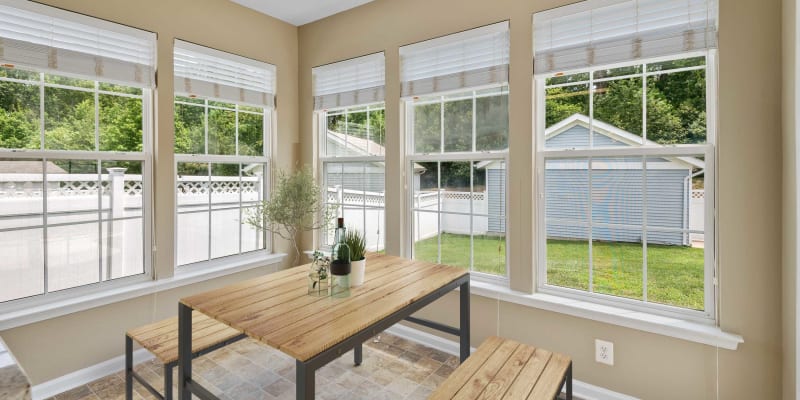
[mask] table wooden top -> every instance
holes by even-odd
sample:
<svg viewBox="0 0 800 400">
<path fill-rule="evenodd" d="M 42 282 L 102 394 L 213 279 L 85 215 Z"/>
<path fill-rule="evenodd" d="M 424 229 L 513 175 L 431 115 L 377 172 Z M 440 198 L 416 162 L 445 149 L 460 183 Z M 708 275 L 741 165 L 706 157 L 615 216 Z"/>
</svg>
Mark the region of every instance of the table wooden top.
<svg viewBox="0 0 800 400">
<path fill-rule="evenodd" d="M 464 269 L 379 254 L 369 254 L 367 258 L 365 280 L 362 286 L 352 288 L 348 298 L 314 297 L 307 294 L 307 277 L 309 264 L 273 273 L 193 296 L 181 299 L 182 303 L 301 361 L 306 361 L 371 325 L 448 284 L 468 274 Z"/>
</svg>

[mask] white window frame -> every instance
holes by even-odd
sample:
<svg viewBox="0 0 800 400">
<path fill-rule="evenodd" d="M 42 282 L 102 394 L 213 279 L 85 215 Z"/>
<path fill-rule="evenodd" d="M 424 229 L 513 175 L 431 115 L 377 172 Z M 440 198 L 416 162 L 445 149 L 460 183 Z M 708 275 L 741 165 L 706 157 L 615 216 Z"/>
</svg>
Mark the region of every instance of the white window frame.
<svg viewBox="0 0 800 400">
<path fill-rule="evenodd" d="M 272 234 L 266 231 L 262 232 L 262 238 L 265 248 L 248 251 L 242 251 L 242 225 L 246 218 L 241 205 L 241 191 L 239 195 L 240 201 L 239 212 L 240 218 L 239 253 L 218 257 L 212 257 L 212 223 L 211 192 L 209 192 L 209 208 L 203 211 L 196 212 L 209 212 L 208 247 L 207 259 L 185 264 L 177 264 L 179 248 L 178 243 L 178 217 L 180 213 L 177 192 L 178 163 L 206 163 L 210 165 L 215 163 L 226 164 L 241 164 L 252 163 L 263 164 L 264 168 L 262 184 L 263 200 L 270 199 L 270 182 L 272 166 L 271 157 L 273 145 L 274 119 L 274 109 L 269 107 L 255 106 L 247 106 L 262 108 L 263 112 L 262 119 L 263 132 L 262 149 L 262 156 L 247 156 L 239 155 L 239 113 L 243 112 L 256 115 L 252 112 L 239 110 L 239 105 L 235 103 L 235 109 L 208 104 L 216 99 L 202 98 L 203 103 L 184 102 L 177 99 L 180 95 L 175 94 L 174 104 L 203 108 L 204 116 L 204 149 L 207 154 L 185 154 L 175 153 L 174 157 L 175 199 L 174 220 L 175 244 L 174 255 L 176 262 L 176 270 L 187 268 L 202 268 L 208 265 L 213 265 L 225 259 L 235 263 L 237 259 L 247 258 L 253 254 L 261 253 L 265 255 L 272 254 L 273 247 Z M 209 136 L 208 116 L 211 109 L 215 109 L 235 112 L 235 155 L 222 155 L 208 154 Z M 211 172 L 209 168 L 208 178 L 211 179 Z M 239 180 L 241 183 L 241 167 Z"/>
<path fill-rule="evenodd" d="M 154 129 L 153 90 L 148 88 L 142 88 L 142 95 L 136 95 L 99 89 L 99 84 L 106 82 L 85 78 L 76 78 L 94 82 L 94 88 L 80 87 L 46 82 L 45 75 L 65 77 L 56 73 L 39 72 L 39 81 L 0 77 L 0 81 L 35 85 L 39 87 L 40 105 L 39 111 L 40 149 L 35 150 L 21 149 L 0 149 L 0 158 L 13 159 L 41 159 L 46 163 L 48 159 L 61 160 L 111 161 L 137 161 L 142 163 L 142 216 L 122 219 L 142 218 L 143 231 L 143 273 L 104 281 L 100 272 L 101 281 L 50 292 L 46 288 L 48 283 L 47 236 L 47 203 L 43 198 L 43 243 L 45 254 L 43 258 L 44 278 L 44 293 L 19 299 L 10 300 L 0 303 L 0 314 L 11 313 L 93 294 L 111 292 L 123 287 L 152 280 L 153 272 L 151 247 L 153 242 L 152 230 L 152 141 Z M 45 150 L 45 88 L 56 88 L 93 93 L 95 101 L 95 150 L 90 151 L 78 150 Z M 111 95 L 142 100 L 142 152 L 132 152 L 100 151 L 99 104 L 98 95 Z M 43 171 L 43 186 L 47 183 L 47 173 Z M 11 228 L 7 231 L 26 229 L 31 228 Z"/>
<path fill-rule="evenodd" d="M 405 131 L 406 149 L 404 160 L 406 195 L 405 217 L 407 234 L 405 248 L 409 250 L 408 255 L 413 259 L 415 250 L 414 231 L 414 213 L 418 210 L 413 207 L 414 201 L 414 179 L 413 164 L 421 162 L 465 162 L 488 161 L 503 161 L 506 166 L 504 176 L 505 181 L 508 186 L 509 155 L 508 150 L 476 151 L 476 140 L 477 136 L 476 125 L 476 99 L 482 97 L 491 97 L 497 94 L 478 95 L 477 92 L 488 89 L 506 87 L 505 95 L 509 95 L 510 89 L 508 83 L 503 83 L 476 87 L 466 88 L 426 95 L 421 97 L 439 97 L 435 100 L 423 101 L 415 101 L 415 97 L 403 99 L 405 112 Z M 472 152 L 444 152 L 444 103 L 448 100 L 452 101 L 457 99 L 446 99 L 446 97 L 457 94 L 464 94 L 471 91 L 471 96 L 464 96 L 463 99 L 471 98 L 473 106 L 472 121 Z M 416 105 L 437 104 L 440 104 L 441 115 L 440 120 L 440 153 L 415 153 L 414 110 Z M 480 272 L 473 269 L 474 261 L 474 248 L 472 235 L 470 235 L 470 265 L 467 269 L 475 280 L 504 286 L 508 286 L 511 273 L 509 266 L 508 227 L 508 187 L 506 185 L 505 208 L 506 212 L 504 216 L 506 229 L 505 274 L 497 275 Z M 458 215 L 463 213 L 445 211 L 441 211 L 441 202 L 439 202 L 439 209 L 433 213 L 437 214 L 440 228 L 442 214 Z M 485 215 L 471 212 L 462 214 L 470 217 L 470 231 L 472 231 L 472 217 L 476 216 L 480 217 Z M 441 229 L 439 236 L 438 260 L 441 260 Z M 474 172 L 471 168 L 470 177 L 470 187 L 474 178 Z M 470 208 L 474 207 L 470 199 Z"/>
<path fill-rule="evenodd" d="M 546 79 L 555 75 L 534 76 L 535 142 L 536 191 L 535 212 L 537 217 L 536 230 L 537 265 L 536 270 L 536 288 L 538 292 L 650 313 L 710 324 L 716 323 L 718 312 L 718 283 L 716 225 L 716 191 L 717 179 L 716 170 L 717 148 L 717 73 L 718 65 L 716 49 L 633 61 L 563 72 L 563 76 L 589 71 L 589 87 L 592 87 L 593 71 L 703 56 L 707 59 L 704 68 L 706 75 L 706 143 L 694 145 L 643 146 L 618 149 L 545 149 Z M 547 285 L 547 240 L 545 214 L 545 194 L 544 179 L 546 159 L 607 157 L 634 156 L 687 156 L 703 154 L 705 158 L 705 213 L 704 222 L 706 249 L 704 253 L 704 310 L 700 311 L 646 301 L 647 285 L 646 253 L 643 268 L 643 300 L 630 299 L 576 289 Z M 643 77 L 703 68 L 693 67 L 673 69 L 662 72 L 647 72 L 645 64 L 642 73 L 625 76 L 617 76 L 603 80 L 617 80 L 635 77 Z M 643 93 L 643 108 L 647 104 L 646 89 Z M 593 102 L 590 90 L 590 107 Z"/>
<path fill-rule="evenodd" d="M 351 164 L 384 163 L 384 175 L 385 173 L 385 150 L 383 155 L 341 156 L 327 154 L 327 121 L 328 113 L 332 111 L 340 111 L 344 113 L 346 122 L 351 109 L 359 109 L 352 112 L 367 112 L 367 125 L 368 133 L 370 128 L 369 117 L 371 111 L 385 110 L 385 101 L 375 103 L 359 104 L 329 109 L 318 110 L 314 112 L 314 118 L 318 133 L 317 160 L 317 174 L 320 178 L 322 192 L 322 205 L 334 204 L 338 206 L 336 213 L 337 217 L 343 215 L 343 204 L 328 202 L 327 193 L 328 184 L 325 169 L 327 164 Z M 384 199 L 384 207 L 375 207 L 366 205 L 366 197 L 364 195 L 361 208 L 364 212 L 363 226 L 366 226 L 366 210 L 383 210 L 383 223 L 380 225 L 384 227 L 384 249 L 386 245 L 386 237 L 385 233 L 386 207 Z M 330 228 L 328 229 L 319 229 L 315 239 L 317 248 L 329 250 L 332 246 L 326 245 L 326 237 Z M 345 147 L 347 143 L 347 137 L 352 136 L 348 132 L 345 136 Z M 345 226 L 349 225 L 346 219 Z M 383 192 L 385 196 L 385 185 Z"/>
</svg>

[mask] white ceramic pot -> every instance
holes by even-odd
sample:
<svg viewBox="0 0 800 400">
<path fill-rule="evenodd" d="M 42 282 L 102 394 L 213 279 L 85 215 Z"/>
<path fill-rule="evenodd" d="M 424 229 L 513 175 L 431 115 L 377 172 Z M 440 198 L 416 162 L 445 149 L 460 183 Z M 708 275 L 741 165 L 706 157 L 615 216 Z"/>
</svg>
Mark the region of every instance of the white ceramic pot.
<svg viewBox="0 0 800 400">
<path fill-rule="evenodd" d="M 365 274 L 365 270 L 366 258 L 358 261 L 351 261 L 351 270 L 350 283 L 351 287 L 355 287 L 363 285 Z"/>
</svg>

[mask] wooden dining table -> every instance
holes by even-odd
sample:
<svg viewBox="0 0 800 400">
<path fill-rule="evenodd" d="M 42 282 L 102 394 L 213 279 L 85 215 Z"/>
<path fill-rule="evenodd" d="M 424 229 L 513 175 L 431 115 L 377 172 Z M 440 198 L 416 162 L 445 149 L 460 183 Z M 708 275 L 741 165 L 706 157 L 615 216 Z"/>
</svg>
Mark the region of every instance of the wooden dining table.
<svg viewBox="0 0 800 400">
<path fill-rule="evenodd" d="M 212 400 L 218 398 L 192 378 L 192 312 L 196 310 L 296 359 L 296 399 L 311 399 L 315 398 L 315 371 L 353 348 L 355 365 L 360 365 L 362 358 L 362 343 L 398 322 L 405 320 L 458 336 L 460 343 L 460 358 L 462 362 L 470 355 L 469 309 L 470 277 L 468 272 L 461 268 L 379 254 L 368 254 L 365 281 L 361 286 L 352 288 L 347 298 L 317 297 L 308 294 L 308 265 L 291 268 L 181 299 L 179 305 L 179 376 L 179 399 L 189 400 L 193 394 L 201 399 Z M 460 291 L 459 326 L 455 327 L 411 316 L 417 311 L 456 288 Z"/>
</svg>

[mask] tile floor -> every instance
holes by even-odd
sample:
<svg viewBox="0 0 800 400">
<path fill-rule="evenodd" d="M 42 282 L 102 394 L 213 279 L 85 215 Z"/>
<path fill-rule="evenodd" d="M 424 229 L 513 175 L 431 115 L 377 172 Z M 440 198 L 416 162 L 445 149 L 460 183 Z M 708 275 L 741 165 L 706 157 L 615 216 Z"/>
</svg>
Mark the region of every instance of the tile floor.
<svg viewBox="0 0 800 400">
<path fill-rule="evenodd" d="M 362 365 L 358 367 L 353 366 L 353 354 L 349 352 L 316 372 L 316 387 L 317 399 L 368 399 L 372 400 L 393 399 L 425 399 L 459 364 L 457 357 L 384 333 L 365 344 Z M 222 399 L 240 400 L 295 399 L 295 366 L 294 359 L 278 351 L 246 339 L 195 359 L 193 368 L 199 382 Z M 58 395 L 48 400 L 71 400 L 124 399 L 124 372 L 119 372 Z M 163 385 L 163 368 L 151 360 L 134 368 L 161 392 Z M 134 399 L 155 399 L 152 395 L 138 383 L 134 383 Z"/>
</svg>

